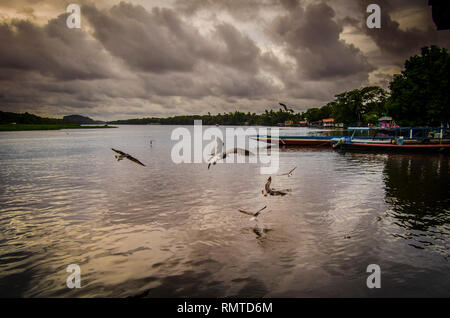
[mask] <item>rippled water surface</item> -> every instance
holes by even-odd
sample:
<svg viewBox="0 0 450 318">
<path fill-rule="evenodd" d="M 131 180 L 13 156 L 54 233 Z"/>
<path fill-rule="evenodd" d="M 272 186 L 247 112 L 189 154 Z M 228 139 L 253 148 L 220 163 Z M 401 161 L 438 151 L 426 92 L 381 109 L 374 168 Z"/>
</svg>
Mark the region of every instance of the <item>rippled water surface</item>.
<svg viewBox="0 0 450 318">
<path fill-rule="evenodd" d="M 117 129 L 17 132 L 0 132 L 0 297 L 37 297 L 144 296 L 151 297 L 204 296 L 281 297 L 450 296 L 449 236 L 450 232 L 450 157 L 445 155 L 400 155 L 341 153 L 328 149 L 280 149 L 280 173 L 298 167 L 291 178 L 274 176 L 273 187 L 293 189 L 284 197 L 265 197 L 260 193 L 268 176 L 260 175 L 260 164 L 219 164 L 208 170 L 205 164 L 174 164 L 169 157 L 174 142 L 169 139 L 174 126 L 122 126 Z M 369 264 L 379 264 L 381 268 L 381 289 L 368 289 L 366 268 Z M 81 288 L 70 290 L 66 285 L 68 264 L 78 264 L 81 268 Z M 142 167 L 127 160 L 116 162 L 111 147 L 133 154 L 148 166 Z M 256 223 L 237 209 L 257 210 L 265 205 L 269 206 Z M 306 128 L 295 131 L 284 130 L 280 133 L 305 134 Z M 150 148 L 149 139 L 155 140 Z"/>
</svg>

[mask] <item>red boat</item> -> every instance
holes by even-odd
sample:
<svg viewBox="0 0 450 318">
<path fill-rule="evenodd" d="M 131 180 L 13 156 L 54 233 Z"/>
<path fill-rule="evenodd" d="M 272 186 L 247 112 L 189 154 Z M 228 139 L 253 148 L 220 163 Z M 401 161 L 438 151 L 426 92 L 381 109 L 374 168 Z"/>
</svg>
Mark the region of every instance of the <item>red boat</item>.
<svg viewBox="0 0 450 318">
<path fill-rule="evenodd" d="M 337 149 L 348 150 L 370 151 L 385 152 L 425 152 L 450 153 L 450 144 L 391 144 L 377 143 L 355 142 L 339 142 L 332 146 Z"/>
</svg>

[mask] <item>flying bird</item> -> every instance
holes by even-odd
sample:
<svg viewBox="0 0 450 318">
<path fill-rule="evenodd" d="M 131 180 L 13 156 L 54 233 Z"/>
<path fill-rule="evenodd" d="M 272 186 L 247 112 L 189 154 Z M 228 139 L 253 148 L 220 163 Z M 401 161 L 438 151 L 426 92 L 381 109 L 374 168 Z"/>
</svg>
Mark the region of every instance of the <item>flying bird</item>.
<svg viewBox="0 0 450 318">
<path fill-rule="evenodd" d="M 219 160 L 223 160 L 224 159 L 230 154 L 238 154 L 246 156 L 253 155 L 253 153 L 246 149 L 238 148 L 239 147 L 234 147 L 234 148 L 227 151 L 226 152 L 216 153 L 209 159 L 208 166 L 208 168 L 209 170 L 211 165 L 215 165 Z"/>
<path fill-rule="evenodd" d="M 266 206 L 265 206 L 256 212 L 250 212 L 245 210 L 239 209 L 238 211 L 244 214 L 246 214 L 251 216 L 253 217 L 249 220 L 256 220 L 256 218 L 260 215 L 261 211 L 262 211 L 268 207 Z"/>
<path fill-rule="evenodd" d="M 280 102 L 279 104 L 283 107 L 286 112 L 289 112 L 294 113 L 294 110 L 292 109 L 288 109 L 286 105 Z"/>
<path fill-rule="evenodd" d="M 135 158 L 130 155 L 119 150 L 117 150 L 113 148 L 110 148 L 115 152 L 119 154 L 114 156 L 117 160 L 118 161 L 123 160 L 125 158 L 136 163 L 140 165 L 145 166 L 145 164 L 144 164 Z"/>
<path fill-rule="evenodd" d="M 298 167 L 294 167 L 293 169 L 286 173 L 278 175 L 281 176 L 286 176 L 291 177 L 293 173 L 293 171 Z"/>
<path fill-rule="evenodd" d="M 216 145 L 212 153 L 210 154 L 211 156 L 212 157 L 222 152 L 224 143 L 223 143 L 222 139 L 216 136 L 215 141 L 216 139 Z"/>
<path fill-rule="evenodd" d="M 271 188 L 272 177 L 269 177 L 265 185 L 265 189 L 263 190 L 262 191 L 263 195 L 265 195 L 269 194 L 273 196 L 278 195 L 283 196 L 287 194 L 287 192 L 291 191 L 290 189 L 282 190 L 276 190 Z"/>
</svg>

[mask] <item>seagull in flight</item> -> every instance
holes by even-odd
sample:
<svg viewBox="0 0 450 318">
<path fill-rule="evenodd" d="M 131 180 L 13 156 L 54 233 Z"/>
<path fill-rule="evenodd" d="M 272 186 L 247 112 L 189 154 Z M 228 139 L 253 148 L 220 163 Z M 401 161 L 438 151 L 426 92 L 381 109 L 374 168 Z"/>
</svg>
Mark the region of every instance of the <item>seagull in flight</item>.
<svg viewBox="0 0 450 318">
<path fill-rule="evenodd" d="M 268 207 L 266 206 L 264 206 L 264 207 L 256 212 L 250 212 L 245 210 L 239 209 L 238 211 L 244 214 L 246 214 L 252 216 L 251 221 L 256 220 L 256 218 L 260 215 L 261 211 L 262 211 Z"/>
<path fill-rule="evenodd" d="M 253 153 L 246 149 L 238 148 L 239 147 L 235 147 L 225 152 L 216 153 L 209 159 L 208 164 L 208 168 L 209 170 L 211 165 L 215 165 L 219 160 L 221 160 L 225 159 L 228 155 L 233 154 L 238 154 L 246 156 L 253 155 Z"/>
<path fill-rule="evenodd" d="M 294 110 L 292 109 L 288 109 L 286 105 L 280 102 L 279 104 L 284 108 L 286 112 L 289 112 L 294 113 Z"/>
<path fill-rule="evenodd" d="M 293 169 L 286 173 L 278 175 L 281 176 L 286 176 L 291 177 L 293 175 L 293 171 L 298 167 L 294 167 Z"/>
<path fill-rule="evenodd" d="M 221 153 L 222 152 L 224 143 L 223 143 L 222 139 L 216 136 L 215 141 L 216 139 L 216 144 L 215 148 L 211 154 L 210 153 L 211 157 L 213 157 L 217 154 Z"/>
<path fill-rule="evenodd" d="M 276 190 L 271 188 L 272 177 L 269 177 L 265 185 L 265 189 L 261 191 L 265 197 L 268 193 L 269 194 L 273 196 L 278 195 L 283 196 L 287 194 L 287 192 L 288 192 L 292 191 L 290 189 L 282 190 Z"/>
<path fill-rule="evenodd" d="M 118 161 L 125 159 L 123 158 L 129 159 L 129 160 L 134 162 L 140 165 L 145 166 L 145 164 L 144 164 L 135 158 L 130 155 L 119 150 L 117 150 L 113 148 L 110 148 L 115 152 L 119 154 L 114 156 L 117 160 Z"/>
</svg>

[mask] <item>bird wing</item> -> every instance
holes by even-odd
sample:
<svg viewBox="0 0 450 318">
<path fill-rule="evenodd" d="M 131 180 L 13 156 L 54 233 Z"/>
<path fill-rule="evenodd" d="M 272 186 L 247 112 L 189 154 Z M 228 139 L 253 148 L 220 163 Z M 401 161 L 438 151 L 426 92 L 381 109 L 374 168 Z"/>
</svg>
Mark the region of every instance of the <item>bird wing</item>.
<svg viewBox="0 0 450 318">
<path fill-rule="evenodd" d="M 293 169 L 288 172 L 288 174 L 290 174 L 298 167 L 294 167 Z"/>
<path fill-rule="evenodd" d="M 254 214 L 255 217 L 259 215 L 261 211 L 262 211 L 268 207 L 266 206 L 265 206 L 256 212 Z"/>
<path fill-rule="evenodd" d="M 218 153 L 220 154 L 215 154 L 211 157 L 209 158 L 208 163 L 209 163 L 208 166 L 208 170 L 210 166 L 212 164 L 214 164 L 219 160 L 224 158 L 225 153 Z"/>
<path fill-rule="evenodd" d="M 126 156 L 127 154 L 119 150 L 117 150 L 113 148 L 110 149 L 113 150 L 113 151 L 122 155 Z"/>
<path fill-rule="evenodd" d="M 216 136 L 216 143 L 215 154 L 219 154 L 220 153 L 223 151 L 223 143 L 222 139 Z"/>
<path fill-rule="evenodd" d="M 246 149 L 238 148 L 239 147 L 234 147 L 234 148 L 222 153 L 216 154 L 208 160 L 208 169 L 210 169 L 211 164 L 215 164 L 217 161 L 225 159 L 228 155 L 229 154 L 233 153 L 237 154 L 246 155 L 244 156 L 254 155 L 253 153 Z"/>
<path fill-rule="evenodd" d="M 298 167 L 294 167 L 293 169 L 286 173 L 281 174 L 278 176 L 284 176 L 289 175 Z"/>
<path fill-rule="evenodd" d="M 272 190 L 270 193 L 270 195 L 279 195 L 283 196 L 287 194 L 288 193 L 280 190 Z"/>
<path fill-rule="evenodd" d="M 268 194 L 269 193 L 272 191 L 270 186 L 270 182 L 268 180 L 265 185 L 265 190 Z"/>
<path fill-rule="evenodd" d="M 240 209 L 238 211 L 244 214 L 251 215 L 249 216 L 254 216 L 254 213 L 250 212 Z"/>
<path fill-rule="evenodd" d="M 235 147 L 232 149 L 227 151 L 225 154 L 229 154 L 233 153 L 243 155 L 245 156 L 254 155 L 253 153 L 246 149 L 238 148 L 239 147 Z"/>
<path fill-rule="evenodd" d="M 127 155 L 126 158 L 129 159 L 129 160 L 134 162 L 140 165 L 145 166 L 145 164 L 144 164 L 137 159 L 131 156 L 132 155 Z"/>
</svg>

